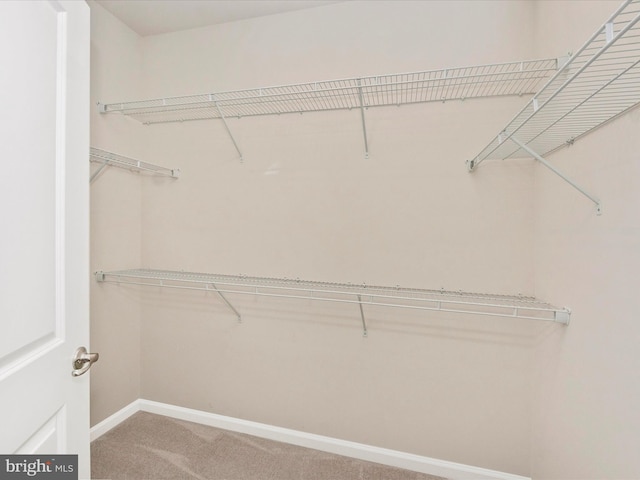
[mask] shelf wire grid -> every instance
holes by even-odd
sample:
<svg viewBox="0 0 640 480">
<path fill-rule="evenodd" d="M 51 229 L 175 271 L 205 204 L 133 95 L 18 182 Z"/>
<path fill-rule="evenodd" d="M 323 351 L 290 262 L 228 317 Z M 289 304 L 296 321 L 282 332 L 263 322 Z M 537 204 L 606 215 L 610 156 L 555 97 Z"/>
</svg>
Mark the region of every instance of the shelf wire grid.
<svg viewBox="0 0 640 480">
<path fill-rule="evenodd" d="M 511 121 L 472 161 L 471 168 L 477 167 L 485 159 L 531 158 L 531 155 L 509 140 L 512 136 L 543 157 L 565 146 L 570 145 L 580 137 L 605 124 L 638 105 L 640 99 L 640 0 L 627 0 L 558 71 Z"/>
<path fill-rule="evenodd" d="M 99 282 L 206 291 L 221 293 L 247 295 L 355 304 L 388 307 L 517 318 L 521 319 L 551 321 L 565 324 L 569 322 L 570 311 L 565 308 L 558 308 L 529 296 L 496 295 L 475 293 L 411 288 L 310 281 L 297 279 L 257 277 L 145 269 L 134 269 L 108 272 L 96 271 L 96 277 Z"/>
<path fill-rule="evenodd" d="M 180 169 L 171 169 L 131 158 L 121 155 L 96 148 L 91 147 L 89 157 L 91 162 L 99 163 L 103 165 L 109 165 L 136 171 L 144 171 L 159 175 L 169 176 L 175 178 L 179 177 Z"/>
<path fill-rule="evenodd" d="M 363 108 L 487 97 L 533 94 L 542 81 L 557 71 L 557 58 L 463 67 L 408 73 L 383 75 L 232 91 L 119 103 L 100 104 L 101 113 L 120 113 L 131 117 L 145 124 L 149 124 L 235 117 L 271 115 Z"/>
</svg>

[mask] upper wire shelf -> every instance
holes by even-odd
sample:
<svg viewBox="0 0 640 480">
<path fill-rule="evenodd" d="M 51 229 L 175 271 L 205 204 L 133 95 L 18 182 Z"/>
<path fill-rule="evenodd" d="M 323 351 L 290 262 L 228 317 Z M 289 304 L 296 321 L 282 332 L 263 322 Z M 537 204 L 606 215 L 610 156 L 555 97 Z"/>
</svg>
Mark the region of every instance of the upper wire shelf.
<svg viewBox="0 0 640 480">
<path fill-rule="evenodd" d="M 103 165 L 93 173 L 90 178 L 90 182 L 93 182 L 103 170 L 106 166 L 114 166 L 128 169 L 134 171 L 143 171 L 152 173 L 157 175 L 168 176 L 175 178 L 179 178 L 180 174 L 180 170 L 163 167 L 150 163 L 137 160 L 121 155 L 92 147 L 91 146 L 89 158 L 91 162 L 99 163 Z"/>
<path fill-rule="evenodd" d="M 392 74 L 232 91 L 119 103 L 99 104 L 100 113 L 120 113 L 131 117 L 145 124 L 149 124 L 233 117 L 268 115 L 363 108 L 486 97 L 533 94 L 543 80 L 549 78 L 558 68 L 557 58 L 463 67 L 410 73 Z"/>
<path fill-rule="evenodd" d="M 568 325 L 570 317 L 570 310 L 566 308 L 559 308 L 531 297 L 523 296 L 496 295 L 410 288 L 308 281 L 296 279 L 290 279 L 256 277 L 144 269 L 96 272 L 96 279 L 101 282 L 208 291 L 218 294 L 240 319 L 240 315 L 224 294 L 254 295 L 259 296 L 355 304 L 359 306 L 365 336 L 367 331 L 363 306 L 373 306 L 435 311 L 555 322 Z"/>
<path fill-rule="evenodd" d="M 640 0 L 626 0 L 616 11 L 531 99 L 527 104 L 495 138 L 468 164 L 471 171 L 486 159 L 504 159 L 518 157 L 529 157 L 538 158 L 571 144 L 577 139 L 638 105 L 640 99 Z"/>
</svg>

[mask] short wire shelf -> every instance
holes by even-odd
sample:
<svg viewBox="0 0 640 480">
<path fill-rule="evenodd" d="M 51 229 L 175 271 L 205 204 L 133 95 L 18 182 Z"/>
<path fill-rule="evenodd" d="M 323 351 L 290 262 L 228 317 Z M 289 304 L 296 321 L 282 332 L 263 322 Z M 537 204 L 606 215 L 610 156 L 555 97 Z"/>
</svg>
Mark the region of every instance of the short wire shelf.
<svg viewBox="0 0 640 480">
<path fill-rule="evenodd" d="M 614 13 L 530 100 L 527 104 L 508 124 L 468 165 L 471 170 L 487 159 L 501 159 L 544 156 L 573 143 L 582 136 L 605 124 L 638 105 L 640 101 L 640 9 L 640 0 L 626 0 Z"/>
<path fill-rule="evenodd" d="M 363 306 L 385 307 L 435 311 L 463 314 L 505 317 L 520 319 L 556 322 L 567 326 L 570 318 L 570 309 L 556 307 L 528 296 L 497 295 L 437 290 L 342 283 L 318 282 L 296 279 L 255 277 L 240 275 L 229 275 L 145 269 L 96 272 L 96 279 L 100 282 L 168 288 L 208 291 L 218 294 L 240 319 L 240 315 L 225 295 L 248 295 L 352 304 L 359 305 L 365 336 L 367 331 Z"/>
<path fill-rule="evenodd" d="M 231 91 L 118 103 L 99 104 L 99 112 L 104 113 L 118 113 L 127 115 L 145 124 L 224 118 L 353 109 L 488 97 L 533 94 L 541 83 L 557 71 L 558 59 L 535 60 L 463 67 L 408 73 L 381 75 Z"/>
<path fill-rule="evenodd" d="M 134 171 L 142 171 L 151 173 L 156 175 L 169 176 L 175 178 L 179 178 L 180 174 L 180 169 L 171 169 L 131 158 L 121 155 L 92 147 L 91 146 L 89 158 L 91 162 L 103 164 L 91 176 L 90 181 L 93 182 L 103 170 L 106 166 L 114 166 L 127 169 Z"/>
</svg>

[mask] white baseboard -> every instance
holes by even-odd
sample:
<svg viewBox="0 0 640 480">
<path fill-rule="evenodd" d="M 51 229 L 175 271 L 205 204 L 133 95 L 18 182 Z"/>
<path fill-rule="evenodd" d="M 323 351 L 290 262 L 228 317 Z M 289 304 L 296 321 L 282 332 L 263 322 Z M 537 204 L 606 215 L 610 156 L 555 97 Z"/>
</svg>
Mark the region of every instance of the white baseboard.
<svg viewBox="0 0 640 480">
<path fill-rule="evenodd" d="M 138 399 L 98 424 L 91 429 L 91 440 L 93 441 L 138 411 L 143 411 L 250 435 L 354 458 L 409 470 L 443 477 L 453 480 L 532 480 L 527 477 L 412 454 L 333 438 L 269 425 L 172 405 L 142 399 Z"/>
<path fill-rule="evenodd" d="M 89 437 L 92 442 L 123 422 L 133 414 L 142 410 L 140 407 L 140 399 L 139 399 L 132 402 L 109 417 L 106 418 L 101 422 L 94 425 L 89 432 Z"/>
<path fill-rule="evenodd" d="M 141 410 L 140 404 L 141 400 L 138 399 L 123 408 L 97 424 L 90 429 L 90 441 L 93 441 L 100 437 L 137 412 Z"/>
</svg>

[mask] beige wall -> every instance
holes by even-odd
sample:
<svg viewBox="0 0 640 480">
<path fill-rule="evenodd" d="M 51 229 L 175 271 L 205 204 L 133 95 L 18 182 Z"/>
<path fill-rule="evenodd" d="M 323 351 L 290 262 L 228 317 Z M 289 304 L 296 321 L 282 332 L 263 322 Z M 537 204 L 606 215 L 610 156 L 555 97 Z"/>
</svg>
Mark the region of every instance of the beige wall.
<svg viewBox="0 0 640 480">
<path fill-rule="evenodd" d="M 536 388 L 533 422 L 532 475 L 537 479 L 623 479 L 640 478 L 640 397 L 638 341 L 640 337 L 640 300 L 637 293 L 640 263 L 640 164 L 638 160 L 640 112 L 636 110 L 576 142 L 572 147 L 550 155 L 547 159 L 601 199 L 603 206 L 603 216 L 596 216 L 591 202 L 541 166 L 535 168 L 535 262 L 536 290 L 538 295 L 570 307 L 573 311 L 571 324 L 566 330 L 558 330 L 542 340 L 536 349 L 534 381 Z M 588 2 L 588 9 L 583 2 L 539 2 L 537 14 L 539 28 L 537 45 L 541 54 L 563 41 L 576 50 L 618 6 L 620 2 Z"/>
<path fill-rule="evenodd" d="M 532 165 L 524 163 L 491 166 L 470 176 L 464 165 L 514 113 L 523 98 L 429 104 L 367 111 L 371 158 L 365 161 L 359 111 L 228 120 L 245 158 L 241 163 L 220 121 L 148 126 L 147 158 L 182 169 L 181 179 L 169 188 L 160 182 L 143 182 L 143 264 L 157 268 L 375 284 L 512 293 L 532 293 Z M 523 322 L 367 309 L 370 338 L 362 339 L 358 308 L 241 298 L 234 301 L 244 316 L 241 326 L 217 297 L 166 292 L 144 292 L 142 334 L 142 393 L 145 398 L 458 462 L 522 474 L 529 473 L 531 343 L 539 328 Z M 142 39 L 146 96 L 174 95 L 240 88 L 532 58 L 532 5 L 527 2 L 356 2 Z"/>
<path fill-rule="evenodd" d="M 91 347 L 100 353 L 100 361 L 91 372 L 91 423 L 94 425 L 140 396 L 140 301 L 136 291 L 120 289 L 108 289 L 92 280 L 91 285 Z M 141 259 L 141 193 L 139 176 L 118 168 L 110 167 L 91 184 L 91 270 L 129 268 L 139 266 Z M 91 2 L 91 104 L 110 99 L 138 98 L 141 93 L 140 56 L 139 37 L 97 4 Z M 97 108 L 91 108 L 91 146 L 138 158 L 142 152 L 142 127 L 134 122 L 113 122 L 97 113 Z"/>
<path fill-rule="evenodd" d="M 92 186 L 92 269 L 143 267 L 501 293 L 530 293 L 575 311 L 569 328 L 510 320 L 366 309 L 370 337 L 362 338 L 357 308 L 248 297 L 233 299 L 243 316 L 242 325 L 217 297 L 198 293 L 92 285 L 92 343 L 102 354 L 101 368 L 92 373 L 92 423 L 139 397 L 543 479 L 637 477 L 638 386 L 630 380 L 638 369 L 633 340 L 638 337 L 633 317 L 640 309 L 631 289 L 638 264 L 637 193 L 637 113 L 631 114 L 550 158 L 602 198 L 606 213 L 597 218 L 588 201 L 531 161 L 487 162 L 473 174 L 467 174 L 463 160 L 473 157 L 525 102 L 521 99 L 491 99 L 378 109 L 366 112 L 371 158 L 365 161 L 359 111 L 228 120 L 245 158 L 241 164 L 221 122 L 211 121 L 145 127 L 120 116 L 92 116 L 92 145 L 183 170 L 179 181 L 138 176 L 113 168 Z M 114 101 L 237 89 L 354 76 L 557 56 L 578 48 L 619 2 L 498 2 L 353 2 L 142 39 L 92 3 L 92 93 L 94 100 Z"/>
</svg>

